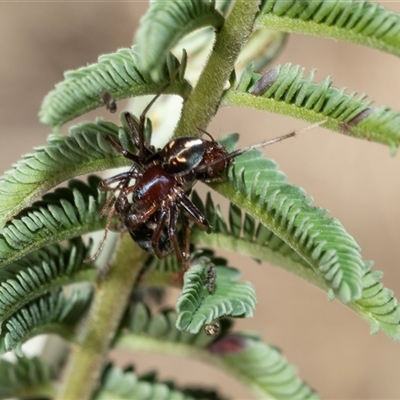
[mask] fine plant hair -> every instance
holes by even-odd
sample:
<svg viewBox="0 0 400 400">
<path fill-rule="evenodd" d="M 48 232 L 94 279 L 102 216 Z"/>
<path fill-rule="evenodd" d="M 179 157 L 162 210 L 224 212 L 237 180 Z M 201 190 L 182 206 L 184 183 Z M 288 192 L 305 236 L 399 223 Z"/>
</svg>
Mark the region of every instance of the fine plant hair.
<svg viewBox="0 0 400 400">
<path fill-rule="evenodd" d="M 234 326 L 234 318 L 263 318 L 255 308 L 257 300 L 253 284 L 242 281 L 240 271 L 217 254 L 220 248 L 281 267 L 313 284 L 366 320 L 373 334 L 381 330 L 391 339 L 400 340 L 400 311 L 393 293 L 379 281 L 383 274 L 362 258 L 359 245 L 338 220 L 330 217 L 325 209 L 313 205 L 305 190 L 289 183 L 274 161 L 265 157 L 263 149 L 253 148 L 237 157 L 220 181 L 208 183 L 209 193 L 203 198 L 194 190 L 190 198 L 212 226 L 210 235 L 194 224 L 191 228 L 191 266 L 184 274 L 174 254 L 159 260 L 139 247 L 122 227 L 118 214 L 100 213 L 115 191 L 99 191 L 100 172 L 121 167 L 127 170 L 133 163 L 115 150 L 110 141 L 133 153 L 137 153 L 124 112 L 119 107 L 118 100 L 144 95 L 171 94 L 182 97 L 183 105 L 172 137 L 201 137 L 221 106 L 240 107 L 282 114 L 347 135 L 386 145 L 394 155 L 400 142 L 400 113 L 385 106 L 375 108 L 365 96 L 333 86 L 330 76 L 317 83 L 314 70 L 307 72 L 301 65 L 276 65 L 274 60 L 285 45 L 288 33 L 298 33 L 354 43 L 400 56 L 400 15 L 371 2 L 345 0 L 318 1 L 256 0 L 168 0 L 151 2 L 136 33 L 134 46 L 101 56 L 91 65 L 65 72 L 64 79 L 44 98 L 39 115 L 40 121 L 53 129 L 46 143 L 25 156 L 0 178 L 0 344 L 1 354 L 15 352 L 17 361 L 0 360 L 0 398 L 115 399 L 223 399 L 225 395 L 207 387 L 182 386 L 158 379 L 155 372 L 138 375 L 131 364 L 122 370 L 108 361 L 112 348 L 128 352 L 145 351 L 190 358 L 222 369 L 260 398 L 297 399 L 319 398 L 317 392 L 307 384 L 277 348 L 264 342 L 258 334 L 237 331 Z M 39 334 L 57 334 L 74 349 L 64 359 L 65 368 L 53 368 L 40 357 L 25 357 L 21 345 Z M 102 119 L 72 126 L 67 133 L 61 133 L 62 125 L 99 107 L 122 114 L 118 124 Z M 173 287 L 181 290 L 175 309 L 152 310 L 153 301 L 163 304 L 163 290 Z M 103 232 L 108 225 L 119 231 L 97 257 L 98 244 L 90 235 Z M 239 134 L 229 134 L 218 140 L 230 153 L 238 149 Z M 159 123 L 146 119 L 145 136 L 153 139 L 160 135 Z M 215 191 L 230 202 L 225 214 L 216 202 Z M 237 59 L 246 53 L 247 67 L 239 69 Z M 132 109 L 136 122 L 143 110 Z M 152 107 L 163 113 L 157 101 Z"/>
</svg>

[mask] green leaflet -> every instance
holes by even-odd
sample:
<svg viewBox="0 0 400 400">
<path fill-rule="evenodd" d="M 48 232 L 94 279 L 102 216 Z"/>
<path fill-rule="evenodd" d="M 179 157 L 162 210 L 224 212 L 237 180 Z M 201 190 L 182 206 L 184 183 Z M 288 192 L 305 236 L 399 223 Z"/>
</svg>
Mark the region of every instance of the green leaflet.
<svg viewBox="0 0 400 400">
<path fill-rule="evenodd" d="M 138 304 L 133 311 L 129 313 L 116 339 L 115 346 L 119 348 L 152 352 L 186 357 L 208 363 L 222 369 L 234 378 L 245 385 L 260 398 L 291 399 L 313 399 L 318 398 L 314 391 L 303 381 L 297 375 L 296 370 L 282 355 L 275 347 L 262 343 L 258 337 L 244 334 L 231 332 L 231 319 L 221 319 L 221 332 L 215 337 L 206 336 L 202 330 L 194 335 L 178 331 L 175 326 L 178 320 L 177 314 L 170 310 L 159 313 L 151 316 L 148 307 L 142 304 Z"/>
<path fill-rule="evenodd" d="M 217 29 L 221 28 L 225 19 L 215 8 L 215 0 L 188 0 L 184 1 L 172 0 L 150 1 L 150 7 L 147 12 L 141 20 L 139 28 L 136 35 L 136 41 L 138 45 L 139 62 L 141 66 L 141 70 L 148 71 L 156 70 L 155 79 L 159 79 L 160 60 L 164 59 L 168 51 L 181 39 L 189 33 L 202 27 L 211 26 Z"/>
<path fill-rule="evenodd" d="M 261 12 L 256 21 L 256 27 L 263 27 L 288 32 L 306 34 L 361 44 L 367 46 L 400 56 L 400 15 L 390 11 L 378 4 L 365 1 L 339 0 L 324 1 L 320 0 L 307 0 L 303 1 L 287 0 L 266 0 Z"/>
<path fill-rule="evenodd" d="M 118 128 L 114 123 L 99 120 L 95 123 L 85 123 L 71 128 L 71 136 L 51 135 L 48 140 L 48 146 L 36 148 L 34 153 L 23 157 L 14 167 L 11 171 L 6 172 L 0 180 L 0 229 L 4 226 L 5 222 L 55 186 L 73 177 L 109 168 L 114 168 L 132 164 L 128 160 L 118 155 L 105 139 L 106 136 L 123 137 L 128 137 L 129 133 L 126 129 Z"/>
<path fill-rule="evenodd" d="M 149 399 L 166 400 L 221 400 L 223 399 L 216 391 L 189 387 L 179 389 L 175 387 L 174 383 L 170 381 L 161 382 L 157 381 L 157 376 L 156 372 L 149 372 L 139 377 L 134 371 L 134 368 L 131 366 L 123 370 L 109 365 L 103 374 L 101 386 L 96 393 L 93 400 L 145 400 Z"/>
<path fill-rule="evenodd" d="M 216 338 L 206 335 L 203 329 L 195 334 L 180 331 L 176 327 L 177 315 L 175 310 L 167 309 L 152 316 L 148 307 L 143 303 L 138 303 L 133 309 L 125 318 L 119 334 L 117 335 L 115 344 L 117 347 L 123 345 L 126 339 L 124 328 L 134 334 L 147 336 L 154 339 L 171 341 L 171 342 L 184 344 L 202 348 L 211 343 Z"/>
<path fill-rule="evenodd" d="M 45 245 L 76 237 L 89 232 L 103 229 L 106 223 L 106 217 L 99 219 L 99 212 L 107 198 L 104 192 L 99 192 L 97 188 L 100 178 L 93 176 L 88 176 L 88 184 L 78 180 L 70 180 L 67 188 L 57 188 L 54 192 L 44 195 L 42 200 L 33 204 L 22 212 L 6 225 L 0 237 L 0 267 L 4 266 Z"/>
<path fill-rule="evenodd" d="M 22 397 L 27 394 L 32 398 L 46 398 L 55 396 L 55 387 L 52 383 L 52 372 L 49 366 L 44 363 L 40 358 L 36 357 L 31 358 L 22 357 L 13 362 L 11 362 L 4 359 L 0 359 L 0 399 L 6 399 Z"/>
<path fill-rule="evenodd" d="M 170 81 L 169 87 L 165 89 L 165 93 L 176 94 L 185 97 L 191 90 L 189 83 L 183 79 L 186 61 L 179 64 L 178 60 L 170 53 L 165 52 L 162 59 L 165 62 L 160 62 L 160 74 L 159 81 L 154 82 L 148 73 L 138 67 L 138 58 L 137 49 L 134 45 L 133 49 L 121 49 L 114 53 L 100 56 L 98 62 L 74 71 L 67 71 L 64 75 L 64 80 L 56 85 L 55 89 L 44 98 L 39 115 L 42 123 L 58 128 L 68 121 L 96 108 L 104 105 L 103 97 L 104 93 L 109 93 L 115 101 L 129 97 L 159 93 Z"/>
<path fill-rule="evenodd" d="M 400 340 L 400 307 L 397 300 L 394 296 L 393 291 L 383 286 L 380 280 L 384 274 L 381 271 L 371 270 L 372 262 L 365 262 L 366 269 L 363 278 L 363 290 L 361 299 L 350 302 L 349 305 L 354 311 L 360 315 L 370 324 L 371 330 L 371 334 L 375 334 L 381 329 L 391 338 L 398 341 Z"/>
<path fill-rule="evenodd" d="M 179 330 L 184 330 L 191 333 L 198 333 L 203 326 L 225 316 L 240 317 L 252 317 L 256 302 L 256 298 L 253 286 L 249 282 L 241 283 L 237 282 L 240 276 L 240 272 L 232 268 L 216 266 L 216 276 L 215 291 L 211 294 L 207 288 L 206 273 L 210 261 L 206 259 L 200 259 L 194 263 L 184 275 L 184 281 L 182 290 L 176 306 L 176 308 L 179 314 L 176 326 Z"/>
<path fill-rule="evenodd" d="M 60 245 L 48 246 L 8 265 L 5 269 L 0 272 L 0 278 L 3 275 L 11 277 L 7 279 L 1 279 L 0 290 L 0 325 L 22 307 L 31 301 L 47 292 L 68 284 L 86 281 L 93 281 L 97 275 L 97 271 L 93 268 L 93 264 L 87 264 L 83 261 L 88 257 L 89 249 L 85 247 L 81 239 L 74 239 L 67 248 Z"/>
<path fill-rule="evenodd" d="M 245 153 L 241 156 L 236 158 L 235 164 L 228 173 L 228 181 L 209 185 L 214 189 L 231 200 L 236 205 L 259 221 L 277 236 L 281 238 L 303 258 L 309 265 L 313 267 L 342 302 L 347 303 L 351 300 L 360 298 L 362 290 L 362 277 L 364 273 L 364 266 L 357 243 L 344 229 L 338 220 L 327 217 L 328 212 L 320 208 L 310 206 L 311 200 L 306 198 L 304 190 L 300 188 L 287 183 L 285 175 L 279 170 L 274 162 L 263 157 L 260 151 L 253 150 Z M 228 141 L 234 141 L 236 137 L 230 137 Z"/>
<path fill-rule="evenodd" d="M 57 334 L 66 339 L 72 340 L 76 326 L 89 305 L 92 297 L 92 289 L 85 290 L 75 290 L 67 299 L 60 289 L 58 292 L 46 294 L 20 308 L 18 312 L 14 313 L 5 323 L 5 328 L 2 332 L 0 338 L 0 350 L 3 352 L 14 350 L 19 356 L 23 356 L 21 348 L 22 344 L 29 339 L 40 334 Z"/>
<path fill-rule="evenodd" d="M 282 66 L 277 66 L 267 72 L 262 76 L 253 72 L 251 64 L 244 73 L 236 89 L 227 91 L 222 101 L 223 105 L 246 107 L 278 113 L 311 122 L 320 122 L 327 120 L 321 125 L 335 131 L 355 137 L 369 140 L 388 145 L 394 154 L 400 144 L 400 113 L 392 110 L 385 106 L 376 108 L 370 107 L 371 101 L 364 101 L 366 95 L 362 94 L 356 99 L 356 92 L 345 94 L 346 88 L 338 89 L 331 86 L 330 76 L 319 83 L 314 83 L 313 79 L 315 71 L 311 71 L 307 78 L 303 78 L 304 68 L 297 65 L 286 64 Z"/>
</svg>

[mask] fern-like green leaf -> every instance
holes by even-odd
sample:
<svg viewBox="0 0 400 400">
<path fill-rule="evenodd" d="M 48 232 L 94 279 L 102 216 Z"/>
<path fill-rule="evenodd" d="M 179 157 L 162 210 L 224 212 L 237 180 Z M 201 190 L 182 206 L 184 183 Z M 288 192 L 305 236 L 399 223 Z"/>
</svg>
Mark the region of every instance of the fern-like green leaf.
<svg viewBox="0 0 400 400">
<path fill-rule="evenodd" d="M 256 224 L 253 218 L 248 213 L 242 213 L 238 207 L 231 205 L 227 223 L 218 206 L 214 206 L 210 194 L 207 199 L 207 208 L 203 203 L 195 191 L 193 192 L 192 199 L 196 206 L 204 212 L 207 219 L 213 222 L 213 233 L 207 234 L 195 227 L 192 236 L 193 243 L 199 245 L 205 245 L 233 251 L 271 263 L 299 276 L 324 290 L 329 292 L 330 288 L 327 281 L 322 279 L 321 275 L 309 266 L 305 260 L 284 241 L 270 230 L 260 223 Z M 394 296 L 392 291 L 384 287 L 380 280 L 383 274 L 379 271 L 371 271 L 372 263 L 364 262 L 365 266 L 364 270 L 362 295 L 360 299 L 350 301 L 347 305 L 370 324 L 372 334 L 381 329 L 390 337 L 395 340 L 400 340 L 400 308 L 397 300 Z M 157 282 L 149 273 L 148 279 Z"/>
<path fill-rule="evenodd" d="M 325 1 L 321 0 L 307 0 L 303 1 L 287 0 L 267 0 L 256 21 L 256 27 L 263 27 L 276 30 L 317 36 L 350 42 L 364 45 L 400 56 L 400 15 L 390 11 L 377 3 L 371 3 L 366 1 L 336 0 Z"/>
<path fill-rule="evenodd" d="M 159 93 L 167 83 L 171 82 L 164 93 L 177 94 L 184 97 L 192 90 L 189 84 L 184 78 L 184 64 L 180 65 L 177 59 L 170 53 L 164 52 L 162 58 L 159 81 L 154 82 L 148 73 L 138 67 L 138 55 L 137 50 L 134 46 L 132 49 L 121 49 L 114 53 L 100 56 L 98 62 L 74 71 L 67 71 L 64 75 L 65 80 L 56 85 L 55 89 L 45 97 L 39 115 L 42 123 L 58 128 L 68 121 L 96 108 L 104 105 L 102 96 L 106 91 L 116 100 L 136 96 Z"/>
<path fill-rule="evenodd" d="M 199 389 L 190 387 L 179 389 L 170 381 L 160 382 L 156 380 L 157 377 L 155 372 L 150 372 L 141 376 L 137 375 L 131 366 L 123 370 L 115 367 L 109 366 L 105 371 L 102 378 L 101 386 L 94 396 L 94 400 L 148 400 L 152 399 L 163 400 L 220 400 L 224 399 L 214 390 Z"/>
<path fill-rule="evenodd" d="M 106 218 L 99 219 L 99 212 L 106 198 L 105 192 L 99 192 L 97 188 L 100 177 L 90 176 L 87 184 L 78 180 L 70 180 L 68 188 L 58 188 L 52 193 L 46 194 L 41 201 L 36 202 L 30 208 L 26 209 L 10 222 L 6 226 L 0 236 L 0 266 L 4 266 L 45 245 L 76 237 L 89 232 L 103 229 L 106 223 Z"/>
<path fill-rule="evenodd" d="M 178 355 L 209 363 L 223 369 L 261 398 L 288 399 L 306 399 L 317 398 L 317 396 L 309 386 L 297 376 L 295 368 L 289 364 L 277 349 L 261 342 L 258 337 L 231 332 L 231 319 L 221 319 L 221 330 L 217 336 L 206 336 L 203 330 L 195 335 L 180 332 L 174 327 L 178 320 L 177 314 L 172 311 L 165 311 L 152 316 L 147 306 L 140 304 L 127 316 L 114 345 L 119 348 L 152 352 L 171 355 L 175 357 Z"/>
<path fill-rule="evenodd" d="M 314 69 L 307 78 L 303 78 L 304 68 L 297 66 L 287 65 L 274 67 L 263 75 L 253 73 L 251 66 L 243 74 L 241 81 L 236 89 L 227 91 L 223 100 L 223 105 L 246 107 L 278 113 L 311 122 L 320 122 L 326 120 L 322 126 L 338 132 L 355 137 L 369 140 L 388 145 L 394 154 L 400 144 L 400 113 L 392 110 L 385 106 L 376 108 L 370 107 L 371 101 L 365 101 L 366 95 L 362 94 L 356 99 L 356 92 L 345 94 L 346 88 L 338 89 L 331 86 L 330 76 L 319 83 L 313 83 Z"/>
<path fill-rule="evenodd" d="M 22 307 L 31 301 L 47 292 L 68 284 L 86 281 L 94 281 L 97 275 L 96 269 L 94 269 L 92 264 L 83 263 L 88 256 L 89 250 L 86 248 L 81 240 L 76 239 L 66 248 L 60 245 L 52 245 L 30 254 L 22 259 L 7 265 L 6 270 L 6 274 L 1 273 L 1 275 L 10 275 L 13 277 L 1 281 L 0 288 L 0 326 L 7 319 Z"/>
<path fill-rule="evenodd" d="M 189 270 L 185 272 L 182 292 L 176 306 L 180 314 L 177 324 L 179 330 L 197 334 L 203 326 L 225 316 L 240 317 L 251 317 L 256 303 L 255 293 L 253 287 L 250 283 L 239 283 L 240 274 L 236 269 L 228 267 L 225 259 L 214 256 L 214 252 L 207 250 L 197 250 L 192 253 L 192 264 Z M 147 271 L 140 284 L 147 287 L 153 287 L 170 285 L 181 286 L 182 282 L 177 278 L 182 269 L 175 256 L 171 256 L 161 260 L 156 259 L 152 260 Z M 216 277 L 214 291 L 210 293 L 206 275 L 210 265 L 215 265 Z"/>
<path fill-rule="evenodd" d="M 164 59 L 168 51 L 181 39 L 189 33 L 197 29 L 208 26 L 212 26 L 217 29 L 221 28 L 225 19 L 215 8 L 215 0 L 187 0 L 183 1 L 173 0 L 152 0 L 148 11 L 142 19 L 136 35 L 136 41 L 138 45 L 139 61 L 141 66 L 141 70 L 148 71 L 156 70 L 159 74 L 160 60 Z"/>
<path fill-rule="evenodd" d="M 310 206 L 311 200 L 306 198 L 304 190 L 298 187 L 288 184 L 284 174 L 278 170 L 274 162 L 262 157 L 261 151 L 249 151 L 236 159 L 235 164 L 230 170 L 228 179 L 224 182 L 210 185 L 217 191 L 230 199 L 233 203 L 259 221 L 277 236 L 281 238 L 303 258 L 323 278 L 334 293 L 345 303 L 361 297 L 364 266 L 357 243 L 344 229 L 338 220 L 327 217 L 328 212 L 320 208 Z M 234 137 L 226 140 L 236 140 Z"/>
<path fill-rule="evenodd" d="M 118 135 L 128 138 L 129 132 L 111 123 L 99 120 L 96 124 L 90 123 L 81 124 L 71 129 L 71 136 L 51 135 L 48 140 L 49 146 L 37 148 L 33 154 L 27 155 L 0 179 L 0 228 L 4 227 L 4 223 L 52 188 L 73 177 L 106 169 L 119 167 L 132 164 L 127 159 L 118 155 L 105 139 L 107 135 L 117 137 Z"/>
<path fill-rule="evenodd" d="M 44 363 L 40 358 L 36 357 L 31 358 L 21 357 L 15 362 L 11 362 L 4 359 L 0 359 L 0 399 L 21 398 L 41 398 L 54 397 L 56 390 L 52 382 L 52 372 L 49 366 Z"/>
<path fill-rule="evenodd" d="M 181 294 L 176 305 L 179 315 L 176 326 L 180 330 L 184 330 L 191 333 L 197 333 L 205 325 L 225 316 L 242 317 L 252 317 L 256 302 L 256 298 L 253 286 L 249 282 L 243 283 L 236 282 L 240 276 L 240 272 L 232 268 L 216 266 L 216 276 L 215 291 L 211 294 L 207 287 L 206 276 L 209 260 L 200 259 L 184 274 L 184 282 Z"/>
<path fill-rule="evenodd" d="M 57 334 L 68 340 L 73 340 L 77 323 L 81 318 L 90 303 L 92 295 L 92 290 L 75 290 L 67 299 L 64 295 L 61 290 L 55 293 L 50 293 L 30 302 L 9 318 L 6 322 L 0 337 L 0 349 L 4 352 L 15 350 L 18 355 L 22 356 L 21 346 L 24 342 L 33 337 L 42 334 Z"/>
</svg>

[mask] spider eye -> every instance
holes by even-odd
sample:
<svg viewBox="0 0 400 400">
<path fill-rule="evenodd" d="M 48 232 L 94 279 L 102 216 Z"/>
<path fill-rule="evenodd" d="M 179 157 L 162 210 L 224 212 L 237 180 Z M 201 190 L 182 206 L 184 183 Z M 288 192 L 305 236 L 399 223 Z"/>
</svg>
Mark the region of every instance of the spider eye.
<svg viewBox="0 0 400 400">
<path fill-rule="evenodd" d="M 166 172 L 174 174 L 184 174 L 189 172 L 199 164 L 203 159 L 205 148 L 205 142 L 203 139 L 186 137 L 182 137 L 173 140 L 167 144 L 161 152 L 163 161 L 162 163 L 162 167 Z"/>
</svg>

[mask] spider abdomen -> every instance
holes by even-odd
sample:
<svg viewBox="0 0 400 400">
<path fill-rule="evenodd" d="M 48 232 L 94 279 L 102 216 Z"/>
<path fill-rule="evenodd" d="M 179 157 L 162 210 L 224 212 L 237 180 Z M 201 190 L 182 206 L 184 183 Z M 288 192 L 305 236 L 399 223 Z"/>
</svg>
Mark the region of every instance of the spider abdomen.
<svg viewBox="0 0 400 400">
<path fill-rule="evenodd" d="M 146 221 L 161 205 L 166 198 L 171 195 L 176 184 L 175 180 L 164 171 L 159 164 L 154 164 L 149 167 L 138 180 L 132 192 L 132 200 L 130 210 L 124 219 L 128 229 L 134 229 L 140 224 Z"/>
</svg>

